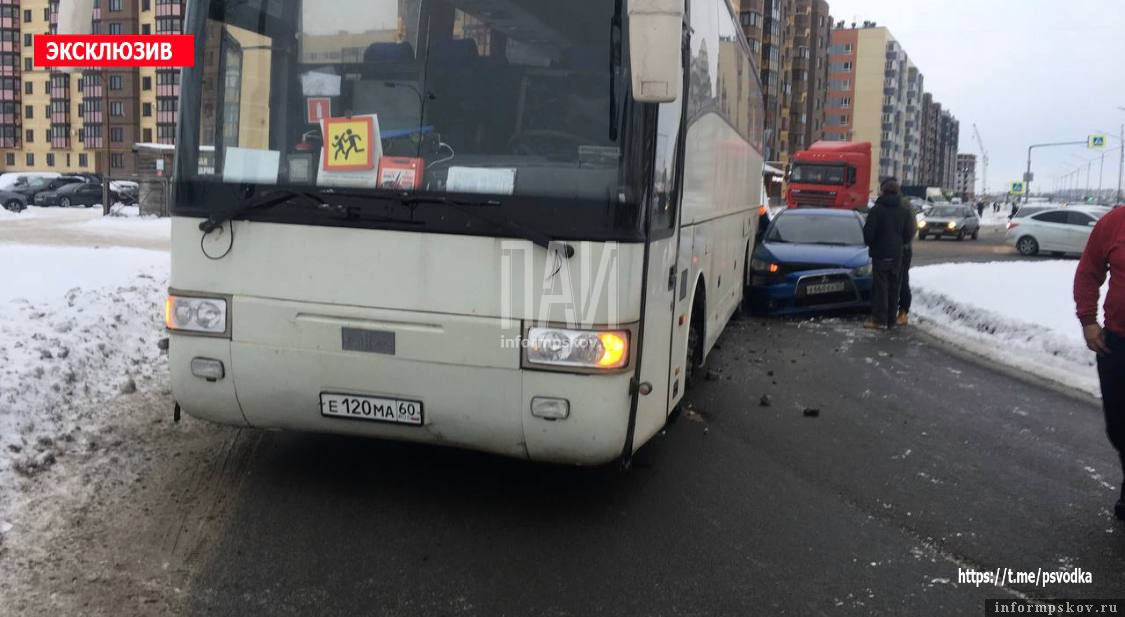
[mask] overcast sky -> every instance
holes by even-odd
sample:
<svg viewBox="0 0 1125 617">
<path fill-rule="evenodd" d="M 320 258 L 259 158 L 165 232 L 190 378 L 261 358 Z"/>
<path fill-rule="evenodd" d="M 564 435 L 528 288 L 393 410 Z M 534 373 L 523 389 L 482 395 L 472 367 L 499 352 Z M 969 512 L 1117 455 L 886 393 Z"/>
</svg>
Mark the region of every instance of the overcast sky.
<svg viewBox="0 0 1125 617">
<path fill-rule="evenodd" d="M 1023 175 L 1029 145 L 1033 143 L 1084 140 L 1088 134 L 1104 130 L 1113 134 L 1106 157 L 1104 185 L 1116 187 L 1120 141 L 1117 137 L 1125 115 L 1125 71 L 1125 0 L 829 0 L 833 18 L 851 23 L 872 20 L 889 29 L 924 75 L 926 89 L 961 121 L 960 151 L 980 154 L 971 129 L 976 122 L 990 154 L 989 183 L 992 192 Z M 1032 159 L 1037 181 L 1053 189 L 1056 177 L 1082 167 L 1081 184 L 1086 185 L 1086 162 L 1099 156 L 1081 147 L 1036 150 Z M 1092 183 L 1097 188 L 1100 159 L 1093 164 Z"/>
</svg>

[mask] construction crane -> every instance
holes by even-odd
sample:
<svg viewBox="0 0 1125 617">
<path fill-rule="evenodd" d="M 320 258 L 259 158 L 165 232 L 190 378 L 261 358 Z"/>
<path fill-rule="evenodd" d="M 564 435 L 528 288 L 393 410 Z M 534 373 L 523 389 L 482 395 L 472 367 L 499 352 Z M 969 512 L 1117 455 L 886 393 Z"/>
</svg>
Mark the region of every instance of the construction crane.
<svg viewBox="0 0 1125 617">
<path fill-rule="evenodd" d="M 975 140 L 981 152 L 981 163 L 982 175 L 981 196 L 988 195 L 988 176 L 989 156 L 980 133 L 975 122 L 973 128 Z"/>
</svg>

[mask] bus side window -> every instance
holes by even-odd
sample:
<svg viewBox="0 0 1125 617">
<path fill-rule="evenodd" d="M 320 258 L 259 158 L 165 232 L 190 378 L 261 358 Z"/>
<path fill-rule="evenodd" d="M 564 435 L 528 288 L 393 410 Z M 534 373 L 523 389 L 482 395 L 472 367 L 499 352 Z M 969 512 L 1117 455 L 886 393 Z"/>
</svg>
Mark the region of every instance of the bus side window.
<svg viewBox="0 0 1125 617">
<path fill-rule="evenodd" d="M 680 101 L 660 105 L 657 124 L 656 150 L 653 173 L 652 209 L 653 223 L 652 227 L 654 231 L 674 229 L 677 223 L 679 192 L 677 172 L 682 105 Z"/>
</svg>

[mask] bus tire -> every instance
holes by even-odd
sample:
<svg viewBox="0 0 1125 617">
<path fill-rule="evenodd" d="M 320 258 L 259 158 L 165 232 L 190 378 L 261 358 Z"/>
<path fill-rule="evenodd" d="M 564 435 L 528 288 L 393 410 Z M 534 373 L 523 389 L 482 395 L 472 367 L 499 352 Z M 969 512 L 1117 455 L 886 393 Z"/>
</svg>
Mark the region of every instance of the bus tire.
<svg viewBox="0 0 1125 617">
<path fill-rule="evenodd" d="M 705 336 L 705 298 L 703 289 L 701 285 L 697 285 L 692 310 L 687 337 L 686 354 L 684 373 L 684 380 L 685 390 L 692 388 L 703 374 L 703 352 Z"/>
</svg>

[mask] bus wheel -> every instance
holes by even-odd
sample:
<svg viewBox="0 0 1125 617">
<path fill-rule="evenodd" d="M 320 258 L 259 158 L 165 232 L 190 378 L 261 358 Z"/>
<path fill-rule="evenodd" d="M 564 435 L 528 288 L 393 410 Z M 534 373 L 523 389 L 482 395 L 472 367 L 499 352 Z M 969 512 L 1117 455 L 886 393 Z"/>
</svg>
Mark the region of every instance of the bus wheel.
<svg viewBox="0 0 1125 617">
<path fill-rule="evenodd" d="M 698 293 L 694 305 L 687 335 L 686 356 L 684 372 L 684 380 L 685 390 L 694 386 L 698 380 L 698 376 L 702 374 L 703 343 L 704 339 L 703 300 L 702 294 Z"/>
</svg>

